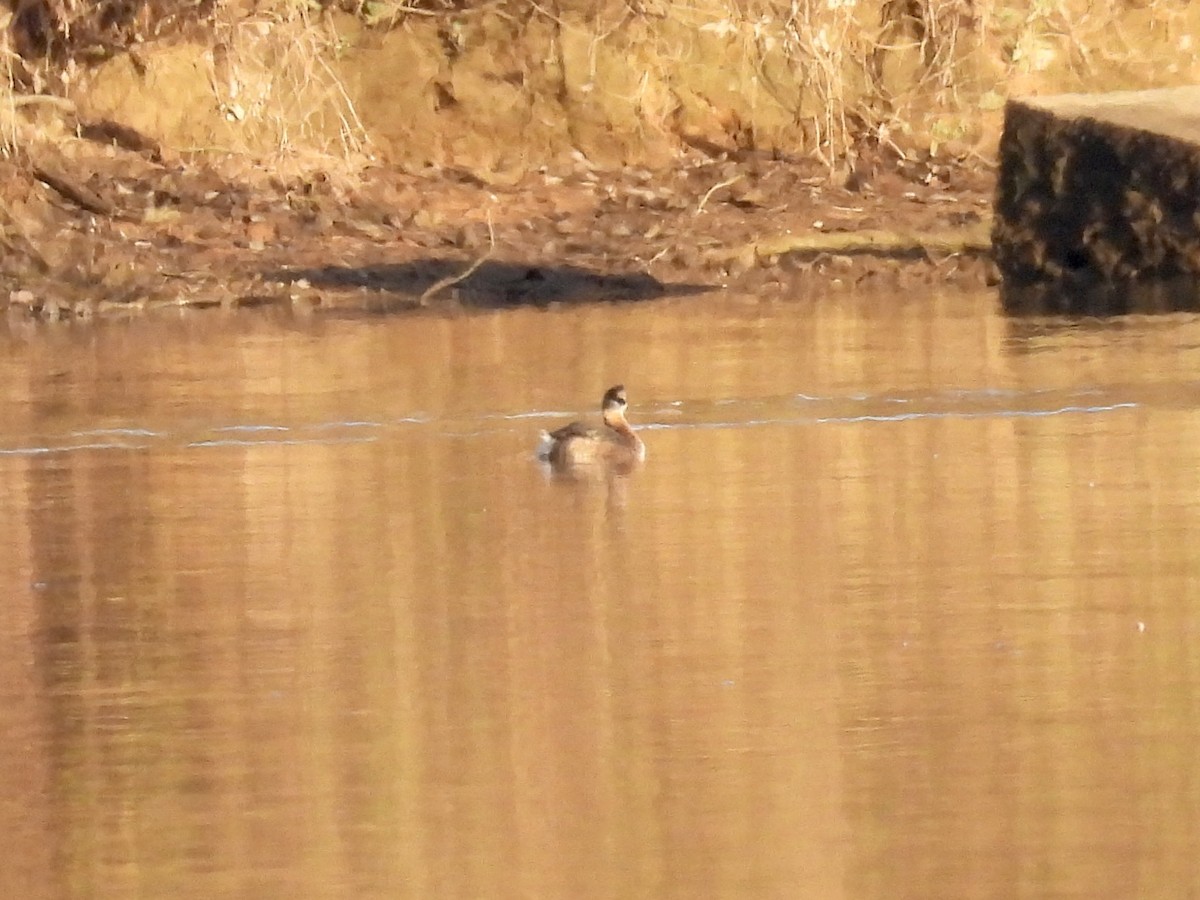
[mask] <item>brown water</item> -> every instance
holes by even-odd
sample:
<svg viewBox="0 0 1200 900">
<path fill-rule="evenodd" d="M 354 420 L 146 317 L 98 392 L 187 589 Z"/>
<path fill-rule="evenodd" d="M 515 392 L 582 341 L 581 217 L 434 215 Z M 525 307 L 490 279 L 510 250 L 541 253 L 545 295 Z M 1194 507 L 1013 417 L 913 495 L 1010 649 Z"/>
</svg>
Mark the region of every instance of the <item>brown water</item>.
<svg viewBox="0 0 1200 900">
<path fill-rule="evenodd" d="M 1076 321 L 1004 319 L 987 296 L 850 297 L 762 306 L 729 298 L 471 316 L 298 322 L 251 316 L 45 329 L 2 337 L 0 641 L 0 896 L 38 898 L 737 898 L 1186 897 L 1200 892 L 1200 318 L 1185 315 Z M 530 455 L 538 429 L 591 409 L 612 382 L 624 381 L 650 450 L 647 465 L 629 478 L 549 479 Z"/>
</svg>

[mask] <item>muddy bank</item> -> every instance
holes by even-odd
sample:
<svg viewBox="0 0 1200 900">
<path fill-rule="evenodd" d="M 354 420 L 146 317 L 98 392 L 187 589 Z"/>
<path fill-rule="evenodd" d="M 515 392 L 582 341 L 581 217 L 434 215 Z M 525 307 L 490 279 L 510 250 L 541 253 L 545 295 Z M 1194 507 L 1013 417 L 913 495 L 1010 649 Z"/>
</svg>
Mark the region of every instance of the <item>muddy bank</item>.
<svg viewBox="0 0 1200 900">
<path fill-rule="evenodd" d="M 600 170 L 584 162 L 522 175 L 501 183 L 448 167 L 412 173 L 380 165 L 355 173 L 320 171 L 287 177 L 242 157 L 191 160 L 154 146 L 119 147 L 82 139 L 27 150 L 19 160 L 3 164 L 3 261 L 0 265 L 0 299 L 10 316 L 55 319 L 129 314 L 134 311 L 277 305 L 305 313 L 327 310 L 387 312 L 644 299 L 727 287 L 765 297 L 793 296 L 798 289 L 942 282 L 952 278 L 977 283 L 989 273 L 985 248 L 993 181 L 989 172 L 950 160 L 880 161 L 853 186 L 830 186 L 828 173 L 815 163 L 752 154 L 685 154 L 671 170 Z"/>
<path fill-rule="evenodd" d="M 1173 50 L 1200 36 L 1200 10 L 1112 10 L 1105 16 L 1073 16 L 1070 6 L 1013 19 L 966 6 L 827 4 L 798 17 L 794 3 L 619 4 L 292 3 L 252 0 L 84 4 L 30 0 L 7 28 L 13 104 L 0 104 L 0 133 L 6 142 L 0 215 L 0 304 L 17 317 L 80 318 L 144 310 L 273 305 L 298 311 L 446 309 L 638 299 L 726 287 L 765 298 L 857 286 L 905 287 L 957 279 L 975 284 L 990 277 L 988 240 L 993 178 L 990 166 L 1005 91 L 1117 87 L 1125 80 L 1193 80 L 1200 63 Z M 1083 69 L 1060 42 L 1063 19 L 1073 22 L 1071 46 L 1090 49 Z M 1174 55 L 1166 76 L 1152 47 Z"/>
</svg>

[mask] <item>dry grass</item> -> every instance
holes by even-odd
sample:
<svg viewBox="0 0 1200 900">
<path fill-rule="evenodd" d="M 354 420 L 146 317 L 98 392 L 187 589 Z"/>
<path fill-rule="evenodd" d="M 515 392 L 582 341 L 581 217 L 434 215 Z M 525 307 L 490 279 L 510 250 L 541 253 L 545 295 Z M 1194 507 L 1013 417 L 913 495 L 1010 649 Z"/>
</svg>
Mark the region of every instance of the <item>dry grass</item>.
<svg viewBox="0 0 1200 900">
<path fill-rule="evenodd" d="M 16 92 L 14 80 L 14 65 L 18 58 L 11 45 L 11 13 L 5 10 L 0 13 L 0 153 L 7 156 L 17 146 L 17 130 L 19 126 L 16 105 Z"/>
<path fill-rule="evenodd" d="M 269 146 L 279 158 L 308 154 L 325 155 L 360 161 L 368 152 L 369 139 L 347 89 L 330 64 L 340 50 L 340 40 L 329 19 L 311 11 L 305 3 L 285 3 L 271 12 L 247 18 L 220 15 L 213 23 L 214 50 L 212 84 L 224 116 L 230 121 L 244 124 L 250 146 Z"/>
<path fill-rule="evenodd" d="M 988 111 L 996 120 L 1006 93 L 1179 84 L 1199 78 L 1200 10 L 1172 0 L 1033 0 L 869 0 L 633 0 L 621 3 L 604 0 L 282 0 L 250 4 L 237 0 L 33 0 L 25 3 L 0 44 L 0 146 L 12 149 L 21 131 L 13 94 L 66 94 L 84 67 L 129 52 L 142 55 L 153 42 L 192 37 L 212 46 L 212 89 L 223 116 L 242 124 L 248 145 L 269 146 L 281 158 L 313 153 L 360 159 L 368 152 L 369 136 L 353 97 L 331 63 L 344 49 L 329 12 L 351 13 L 375 30 L 403 28 L 414 22 L 444 21 L 438 34 L 457 36 L 464 24 L 498 16 L 510 23 L 514 42 L 550 21 L 558 31 L 558 45 L 530 52 L 529 58 L 560 59 L 568 32 L 590 34 L 586 84 L 564 86 L 564 93 L 590 93 L 591 106 L 605 116 L 626 107 L 629 118 L 609 124 L 657 139 L 683 133 L 700 115 L 724 130 L 732 146 L 773 146 L 817 156 L 833 169 L 869 148 L 903 155 L 937 152 L 943 144 L 978 145 Z M 446 48 L 446 66 L 456 65 L 454 48 Z"/>
<path fill-rule="evenodd" d="M 69 59 L 98 59 L 125 51 L 134 46 L 174 36 L 200 27 L 213 19 L 222 0 L 54 0 L 26 0 L 14 6 L 17 11 L 13 26 L 18 51 L 25 60 L 48 59 L 61 63 Z"/>
</svg>

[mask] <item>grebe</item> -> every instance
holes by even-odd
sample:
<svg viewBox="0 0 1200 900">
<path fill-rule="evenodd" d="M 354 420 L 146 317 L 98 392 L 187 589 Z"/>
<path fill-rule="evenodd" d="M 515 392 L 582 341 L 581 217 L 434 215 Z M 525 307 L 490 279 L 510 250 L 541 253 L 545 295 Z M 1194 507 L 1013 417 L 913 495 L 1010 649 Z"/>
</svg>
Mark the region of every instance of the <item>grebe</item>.
<svg viewBox="0 0 1200 900">
<path fill-rule="evenodd" d="M 603 396 L 601 410 L 605 430 L 594 429 L 580 422 L 575 422 L 551 432 L 542 431 L 537 454 L 539 458 L 549 462 L 551 466 L 562 467 L 600 463 L 628 466 L 645 459 L 645 445 L 630 426 L 625 415 L 628 404 L 624 385 L 617 385 L 608 389 Z"/>
</svg>

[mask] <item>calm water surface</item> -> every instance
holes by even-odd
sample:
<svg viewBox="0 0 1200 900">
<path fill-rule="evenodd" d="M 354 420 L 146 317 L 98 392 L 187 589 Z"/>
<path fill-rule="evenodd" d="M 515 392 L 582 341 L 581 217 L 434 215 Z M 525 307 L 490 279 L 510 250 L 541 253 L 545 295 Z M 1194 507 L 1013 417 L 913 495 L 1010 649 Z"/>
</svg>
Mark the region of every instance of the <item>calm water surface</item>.
<svg viewBox="0 0 1200 900">
<path fill-rule="evenodd" d="M 731 298 L 465 316 L 301 322 L 251 316 L 110 324 L 0 334 L 4 397 L 0 428 L 0 590 L 0 896 L 35 898 L 727 898 L 1200 897 L 1200 317 L 1181 315 L 1094 320 L 1006 319 L 984 295 L 907 298 L 868 295 L 761 305 Z M 647 466 L 629 478 L 550 479 L 530 456 L 538 429 L 593 410 L 605 386 L 623 380 L 650 451 Z"/>
</svg>

